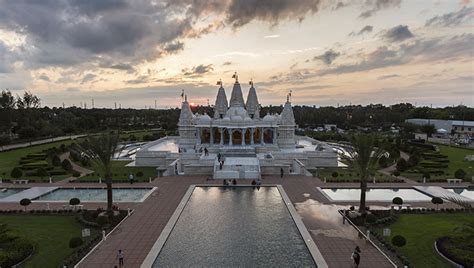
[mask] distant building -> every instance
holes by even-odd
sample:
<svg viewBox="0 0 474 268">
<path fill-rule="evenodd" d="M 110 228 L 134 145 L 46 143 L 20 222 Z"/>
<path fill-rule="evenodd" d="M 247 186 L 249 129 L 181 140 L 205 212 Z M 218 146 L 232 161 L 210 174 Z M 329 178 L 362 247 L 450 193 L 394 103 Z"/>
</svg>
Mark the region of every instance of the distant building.
<svg viewBox="0 0 474 268">
<path fill-rule="evenodd" d="M 474 132 L 474 121 L 451 120 L 428 119 L 420 119 L 417 118 L 413 119 L 407 119 L 406 122 L 418 125 L 427 125 L 429 124 L 434 125 L 437 130 L 442 129 L 446 130 L 450 134 L 452 130 L 456 133 L 463 134 L 473 134 Z"/>
</svg>

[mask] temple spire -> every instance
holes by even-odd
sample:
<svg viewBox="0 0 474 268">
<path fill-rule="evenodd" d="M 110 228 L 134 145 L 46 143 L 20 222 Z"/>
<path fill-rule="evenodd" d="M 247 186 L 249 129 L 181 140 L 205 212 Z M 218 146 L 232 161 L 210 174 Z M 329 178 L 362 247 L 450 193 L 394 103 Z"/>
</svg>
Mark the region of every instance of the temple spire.
<svg viewBox="0 0 474 268">
<path fill-rule="evenodd" d="M 250 87 L 247 98 L 246 107 L 248 114 L 253 118 L 258 118 L 260 117 L 259 110 L 260 112 L 260 107 L 257 96 L 254 86 L 252 78 L 249 82 Z"/>
</svg>

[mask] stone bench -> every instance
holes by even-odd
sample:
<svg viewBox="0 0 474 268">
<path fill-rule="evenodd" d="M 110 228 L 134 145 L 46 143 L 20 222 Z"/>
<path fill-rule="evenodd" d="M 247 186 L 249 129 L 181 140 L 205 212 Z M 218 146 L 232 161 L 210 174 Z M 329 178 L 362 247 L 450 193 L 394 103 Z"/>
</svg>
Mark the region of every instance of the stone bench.
<svg viewBox="0 0 474 268">
<path fill-rule="evenodd" d="M 20 179 L 18 180 L 14 180 L 12 181 L 14 185 L 15 184 L 26 184 L 30 181 L 26 179 Z"/>
<path fill-rule="evenodd" d="M 461 183 L 462 181 L 462 179 L 447 179 L 447 182 L 450 183 Z"/>
</svg>

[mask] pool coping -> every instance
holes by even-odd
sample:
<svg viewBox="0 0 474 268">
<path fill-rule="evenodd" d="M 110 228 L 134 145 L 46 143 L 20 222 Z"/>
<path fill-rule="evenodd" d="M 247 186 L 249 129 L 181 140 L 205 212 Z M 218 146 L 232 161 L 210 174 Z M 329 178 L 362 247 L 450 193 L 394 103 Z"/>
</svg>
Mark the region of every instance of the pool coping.
<svg viewBox="0 0 474 268">
<path fill-rule="evenodd" d="M 145 259 L 140 266 L 142 268 L 148 268 L 153 266 L 153 264 L 161 251 L 178 220 L 192 194 L 196 187 L 258 187 L 256 186 L 242 185 L 228 186 L 216 185 L 194 184 L 195 185 L 190 185 L 171 217 L 158 238 L 153 245 Z M 300 215 L 298 213 L 281 185 L 277 184 L 270 185 L 263 185 L 260 187 L 276 187 L 278 190 L 303 240 L 315 263 L 318 268 L 327 268 L 328 265 L 315 243 L 303 222 Z"/>
<path fill-rule="evenodd" d="M 359 202 L 359 199 L 353 199 L 335 200 L 331 198 L 328 194 L 323 191 L 323 189 L 327 189 L 336 188 L 336 187 L 316 187 L 317 190 L 329 201 L 335 203 Z M 411 186 L 401 187 L 392 187 L 381 186 L 377 187 L 371 187 L 367 189 L 411 189 L 429 197 L 433 197 L 432 196 Z M 431 199 L 427 200 L 408 200 L 403 199 L 403 202 L 421 203 L 426 202 L 431 202 Z M 366 198 L 366 202 L 388 203 L 392 203 L 392 200 L 367 200 Z M 337 187 L 338 190 L 339 189 L 359 189 L 361 188 L 355 187 Z"/>
<path fill-rule="evenodd" d="M 142 263 L 140 267 L 145 268 L 152 267 L 155 261 L 168 238 L 171 233 L 183 210 L 193 192 L 197 185 L 190 185 L 171 217 L 152 247 L 149 252 L 145 259 Z"/>
<path fill-rule="evenodd" d="M 106 187 L 67 187 L 59 188 L 58 186 L 58 188 L 31 199 L 32 203 L 69 203 L 69 200 L 37 200 L 37 198 L 41 198 L 41 197 L 51 193 L 58 190 L 65 189 L 106 189 Z M 134 201 L 119 201 L 113 200 L 113 203 L 141 203 L 145 201 L 158 187 L 117 187 L 112 189 L 112 191 L 115 189 L 149 189 L 149 190 L 140 200 Z M 80 199 L 81 203 L 107 203 L 107 200 L 89 200 L 85 201 L 81 200 Z"/>
<path fill-rule="evenodd" d="M 297 212 L 291 201 L 287 195 L 284 189 L 280 184 L 276 186 L 279 191 L 286 206 L 304 241 L 315 263 L 318 268 L 327 268 L 328 266 L 324 258 L 315 243 L 303 222 L 300 215 Z"/>
</svg>

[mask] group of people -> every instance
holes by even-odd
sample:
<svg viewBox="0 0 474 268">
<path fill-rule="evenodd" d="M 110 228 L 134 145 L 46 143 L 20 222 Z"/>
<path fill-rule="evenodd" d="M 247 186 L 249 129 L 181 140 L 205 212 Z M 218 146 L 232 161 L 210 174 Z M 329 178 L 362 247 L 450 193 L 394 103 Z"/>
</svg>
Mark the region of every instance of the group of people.
<svg viewBox="0 0 474 268">
<path fill-rule="evenodd" d="M 224 186 L 235 185 L 233 186 L 237 185 L 237 183 L 236 179 L 229 180 L 225 179 L 223 180 L 223 184 Z"/>
</svg>

